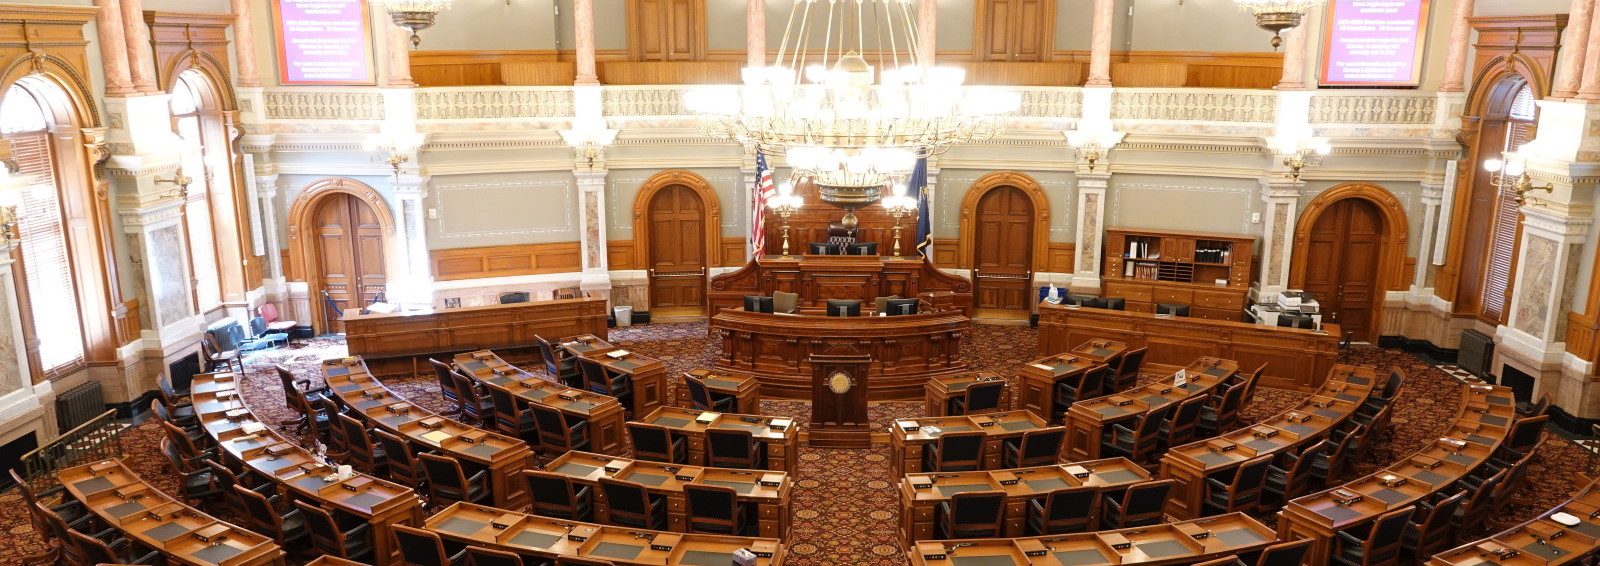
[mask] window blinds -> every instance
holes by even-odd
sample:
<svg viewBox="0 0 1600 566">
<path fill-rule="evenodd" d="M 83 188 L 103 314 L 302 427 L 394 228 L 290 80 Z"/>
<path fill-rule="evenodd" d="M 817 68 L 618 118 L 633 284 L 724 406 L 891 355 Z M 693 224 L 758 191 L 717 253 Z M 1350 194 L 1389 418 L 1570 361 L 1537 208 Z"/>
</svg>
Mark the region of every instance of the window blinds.
<svg viewBox="0 0 1600 566">
<path fill-rule="evenodd" d="M 50 154 L 48 133 L 38 132 L 11 136 L 14 157 L 22 174 L 32 178 L 18 211 L 18 227 L 23 270 L 28 289 L 28 301 L 36 338 L 39 342 L 39 359 L 44 376 L 51 377 L 74 370 L 84 362 L 84 346 L 76 291 L 64 229 L 64 222 Z"/>
</svg>

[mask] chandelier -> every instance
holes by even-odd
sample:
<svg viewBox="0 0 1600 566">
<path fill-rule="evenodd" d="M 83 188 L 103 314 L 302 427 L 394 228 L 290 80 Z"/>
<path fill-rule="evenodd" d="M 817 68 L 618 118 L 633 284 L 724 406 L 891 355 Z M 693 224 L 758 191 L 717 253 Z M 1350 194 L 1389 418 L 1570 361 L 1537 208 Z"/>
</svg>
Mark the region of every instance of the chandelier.
<svg viewBox="0 0 1600 566">
<path fill-rule="evenodd" d="M 940 154 L 959 143 L 992 138 L 1004 130 L 1000 116 L 1020 107 L 1020 94 L 996 88 L 964 87 L 963 69 L 935 67 L 921 56 L 912 0 L 795 0 L 774 65 L 742 69 L 743 85 L 703 87 L 686 93 L 685 106 L 700 117 L 700 131 L 712 137 L 752 144 L 767 155 L 783 154 L 797 181 L 808 179 L 817 186 L 822 201 L 847 210 L 843 224 L 852 228 L 856 222 L 851 210 L 877 202 L 884 187 L 905 179 L 920 158 Z"/>
<path fill-rule="evenodd" d="M 414 49 L 420 45 L 421 40 L 417 32 L 430 27 L 435 24 L 435 18 L 439 11 L 450 8 L 453 0 L 380 0 L 384 5 L 394 24 L 404 29 L 411 31 L 410 41 Z"/>
<path fill-rule="evenodd" d="M 1270 43 L 1275 50 L 1282 44 L 1281 31 L 1299 26 L 1306 12 L 1310 9 L 1321 5 L 1324 0 L 1235 0 L 1241 10 L 1248 10 L 1255 15 L 1258 27 L 1274 33 Z"/>
</svg>

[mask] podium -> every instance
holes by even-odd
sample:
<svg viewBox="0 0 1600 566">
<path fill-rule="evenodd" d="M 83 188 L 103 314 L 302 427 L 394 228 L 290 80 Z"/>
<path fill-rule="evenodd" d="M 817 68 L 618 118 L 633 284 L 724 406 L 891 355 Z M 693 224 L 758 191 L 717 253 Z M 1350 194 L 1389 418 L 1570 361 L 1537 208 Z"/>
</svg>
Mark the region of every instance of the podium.
<svg viewBox="0 0 1600 566">
<path fill-rule="evenodd" d="M 826 448 L 871 448 L 870 424 L 867 411 L 868 391 L 868 372 L 873 358 L 869 355 L 858 354 L 846 355 L 814 355 L 809 358 L 813 378 L 812 409 L 809 437 L 809 445 Z"/>
</svg>

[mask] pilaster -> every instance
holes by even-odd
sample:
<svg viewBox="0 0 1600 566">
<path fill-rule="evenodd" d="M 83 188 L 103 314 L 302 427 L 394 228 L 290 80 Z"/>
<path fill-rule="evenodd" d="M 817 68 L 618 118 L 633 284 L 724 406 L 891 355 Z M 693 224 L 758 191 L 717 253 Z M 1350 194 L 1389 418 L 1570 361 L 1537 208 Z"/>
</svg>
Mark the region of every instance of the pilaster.
<svg viewBox="0 0 1600 566">
<path fill-rule="evenodd" d="M 1536 206 L 1525 206 L 1521 209 L 1524 216 L 1516 271 L 1513 275 L 1514 290 L 1507 312 L 1506 324 L 1495 329 L 1497 346 L 1491 372 L 1501 376 L 1508 366 L 1535 377 L 1534 396 L 1551 392 L 1555 403 L 1573 414 L 1590 418 L 1600 416 L 1590 399 L 1600 393 L 1593 381 L 1565 379 L 1562 368 L 1567 361 L 1565 338 L 1568 312 L 1572 309 L 1575 282 L 1584 242 L 1593 222 L 1593 218 L 1568 216 Z"/>
<path fill-rule="evenodd" d="M 1274 176 L 1259 180 L 1265 208 L 1260 272 L 1256 296 L 1258 302 L 1272 301 L 1282 291 L 1288 287 L 1290 269 L 1289 264 L 1293 246 L 1293 236 L 1298 213 L 1297 206 L 1300 195 L 1299 182 Z"/>
<path fill-rule="evenodd" d="M 396 234 L 402 258 L 399 266 L 400 276 L 388 284 L 388 301 L 401 305 L 431 305 L 433 301 L 431 270 L 424 221 L 424 199 L 429 178 L 412 171 L 403 171 L 392 179 L 396 206 Z"/>
<path fill-rule="evenodd" d="M 1080 172 L 1077 176 L 1078 200 L 1077 204 L 1075 265 L 1070 288 L 1074 293 L 1098 295 L 1101 287 L 1100 267 L 1103 263 L 1102 248 L 1105 202 L 1106 193 L 1111 175 L 1107 169 L 1096 173 Z"/>
</svg>

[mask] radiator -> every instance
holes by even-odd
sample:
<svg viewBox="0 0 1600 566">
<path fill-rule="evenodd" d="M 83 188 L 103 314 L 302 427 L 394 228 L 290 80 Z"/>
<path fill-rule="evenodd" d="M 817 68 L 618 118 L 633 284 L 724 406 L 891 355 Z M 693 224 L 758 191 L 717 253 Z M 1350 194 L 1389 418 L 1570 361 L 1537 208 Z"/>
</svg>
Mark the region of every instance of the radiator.
<svg viewBox="0 0 1600 566">
<path fill-rule="evenodd" d="M 1490 365 L 1492 361 L 1494 352 L 1494 342 L 1490 337 L 1476 330 L 1468 329 L 1461 334 L 1457 365 L 1462 369 L 1481 379 L 1490 380 Z"/>
<path fill-rule="evenodd" d="M 198 352 L 192 353 L 169 364 L 168 375 L 175 390 L 179 392 L 187 392 L 190 388 L 193 376 L 201 372 L 200 362 Z"/>
<path fill-rule="evenodd" d="M 93 419 L 106 409 L 101 384 L 94 381 L 90 381 L 66 391 L 59 395 L 56 400 L 56 414 L 58 425 L 58 430 L 69 431 L 84 423 Z"/>
</svg>

